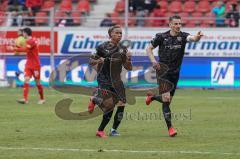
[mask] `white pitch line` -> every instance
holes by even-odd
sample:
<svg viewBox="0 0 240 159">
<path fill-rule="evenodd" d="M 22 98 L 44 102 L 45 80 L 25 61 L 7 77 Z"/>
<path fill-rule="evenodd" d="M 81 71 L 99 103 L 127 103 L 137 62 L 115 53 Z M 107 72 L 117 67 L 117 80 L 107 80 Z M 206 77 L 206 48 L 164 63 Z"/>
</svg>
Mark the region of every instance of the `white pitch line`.
<svg viewBox="0 0 240 159">
<path fill-rule="evenodd" d="M 48 151 L 59 151 L 82 152 L 111 152 L 128 153 L 141 153 L 146 154 L 157 153 L 179 154 L 192 154 L 209 155 L 226 155 L 239 156 L 240 154 L 240 153 L 223 152 L 219 152 L 201 151 L 172 151 L 150 150 L 130 150 L 112 149 L 98 149 L 100 150 L 94 149 L 87 149 L 69 148 L 56 148 L 32 147 L 6 147 L 0 146 L 0 150 L 31 150 Z"/>
</svg>

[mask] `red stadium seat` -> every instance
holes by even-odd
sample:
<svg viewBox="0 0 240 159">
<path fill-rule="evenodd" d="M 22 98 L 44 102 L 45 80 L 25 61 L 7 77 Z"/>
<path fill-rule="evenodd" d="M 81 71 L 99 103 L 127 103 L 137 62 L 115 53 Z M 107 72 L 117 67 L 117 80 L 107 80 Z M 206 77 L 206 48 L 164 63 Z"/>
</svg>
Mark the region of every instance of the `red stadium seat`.
<svg viewBox="0 0 240 159">
<path fill-rule="evenodd" d="M 0 10 L 1 11 L 7 11 L 8 7 L 8 1 L 6 0 L 2 2 L 1 1 Z"/>
<path fill-rule="evenodd" d="M 186 12 L 191 13 L 195 11 L 195 7 L 196 5 L 194 1 L 186 1 L 184 4 L 184 12 Z"/>
<path fill-rule="evenodd" d="M 116 3 L 114 11 L 118 12 L 121 13 L 119 12 L 124 12 L 125 8 L 125 1 L 123 0 L 121 0 Z"/>
<path fill-rule="evenodd" d="M 154 14 L 152 15 L 156 18 L 162 18 L 166 17 L 165 11 L 164 13 L 160 8 L 155 8 L 152 13 Z M 153 20 L 153 26 L 164 26 L 166 23 L 166 19 L 157 19 Z"/>
<path fill-rule="evenodd" d="M 211 8 L 210 3 L 208 1 L 204 0 L 205 1 L 199 1 L 197 8 L 197 11 L 200 12 L 205 13 L 210 12 Z"/>
<path fill-rule="evenodd" d="M 181 18 L 188 18 L 189 16 L 190 15 L 186 12 L 182 12 L 178 14 Z"/>
<path fill-rule="evenodd" d="M 178 15 L 178 14 L 170 12 L 168 12 L 166 13 L 166 17 L 168 17 L 168 18 L 174 15 Z"/>
<path fill-rule="evenodd" d="M 134 27 L 136 24 L 136 20 L 134 16 L 130 15 L 129 14 L 128 25 L 130 27 Z M 124 17 L 119 16 L 120 19 L 114 21 L 117 21 L 113 23 L 118 24 L 120 25 L 123 26 L 125 25 L 125 22 Z"/>
<path fill-rule="evenodd" d="M 158 3 L 161 1 L 166 1 L 167 2 L 169 0 L 157 0 L 157 4 Z"/>
<path fill-rule="evenodd" d="M 203 15 L 201 12 L 195 12 L 191 15 L 193 16 L 191 17 L 195 19 L 192 19 L 190 23 L 192 23 L 198 26 L 202 23 L 203 19 L 202 21 Z"/>
<path fill-rule="evenodd" d="M 77 5 L 76 10 L 81 12 L 84 13 L 85 13 L 89 14 L 90 10 L 91 10 L 89 1 L 87 0 L 80 0 Z"/>
<path fill-rule="evenodd" d="M 48 16 L 46 12 L 41 11 L 36 13 L 35 22 L 37 25 L 43 25 L 48 23 Z"/>
<path fill-rule="evenodd" d="M 238 2 L 240 2 L 239 0 L 227 0 L 226 3 L 231 3 L 238 4 Z"/>
<path fill-rule="evenodd" d="M 215 16 L 210 12 L 208 13 L 206 13 L 205 17 L 207 18 L 201 22 L 203 22 L 203 23 L 209 27 L 210 25 L 210 27 L 215 26 Z"/>
<path fill-rule="evenodd" d="M 148 27 L 164 27 L 168 25 L 168 24 L 165 19 L 160 20 L 156 19 L 153 18 L 156 18 L 156 14 L 155 16 L 156 12 L 154 15 L 154 12 L 153 12 L 149 15 L 149 19 L 146 19 L 145 22 L 145 26 Z"/>
<path fill-rule="evenodd" d="M 201 23 L 199 27 L 204 28 L 208 28 L 210 26 L 204 23 Z"/>
<path fill-rule="evenodd" d="M 55 6 L 55 2 L 53 1 L 47 0 L 49 1 L 44 1 L 43 6 L 41 8 L 42 11 L 47 11 L 54 7 Z"/>
<path fill-rule="evenodd" d="M 62 0 L 62 2 L 60 4 L 60 8 L 58 8 L 62 11 L 68 11 L 68 12 L 72 11 L 72 1 L 70 0 Z"/>
<path fill-rule="evenodd" d="M 130 27 L 134 27 L 136 24 L 136 20 L 134 19 L 129 19 L 128 22 L 128 26 Z M 125 24 L 125 20 L 124 19 L 120 19 L 118 23 L 119 25 L 124 26 Z"/>
<path fill-rule="evenodd" d="M 112 23 L 117 24 L 119 24 L 120 23 L 119 14 L 118 12 L 114 12 L 110 14 L 111 16 Z"/>
<path fill-rule="evenodd" d="M 54 15 L 54 23 L 57 24 L 59 23 L 60 19 L 61 19 L 65 16 L 64 13 L 65 12 L 60 11 L 56 11 Z"/>
<path fill-rule="evenodd" d="M 6 16 L 5 18 L 5 12 L 1 11 L 0 12 L 0 26 L 4 24 Z"/>
<path fill-rule="evenodd" d="M 182 11 L 182 3 L 179 1 L 175 1 L 171 2 L 171 3 L 169 7 L 169 11 L 173 13 L 178 13 Z"/>
<path fill-rule="evenodd" d="M 81 12 L 72 12 L 73 23 L 76 25 L 80 25 L 81 23 Z"/>
<path fill-rule="evenodd" d="M 168 10 L 168 2 L 166 1 L 159 1 L 158 4 L 160 5 L 161 9 L 163 12 L 167 12 Z"/>
<path fill-rule="evenodd" d="M 135 26 L 136 24 L 135 14 L 133 12 L 129 12 L 129 16 L 128 25 L 131 27 Z"/>
<path fill-rule="evenodd" d="M 195 27 L 195 23 L 193 21 L 189 20 L 189 22 L 188 20 L 185 26 L 185 27 L 189 27 L 190 28 Z"/>
<path fill-rule="evenodd" d="M 156 27 L 157 25 L 156 23 L 155 25 L 155 20 L 152 18 L 155 18 L 154 13 L 151 13 L 149 16 L 149 18 L 145 20 L 145 26 L 150 27 Z"/>
<path fill-rule="evenodd" d="M 147 19 L 145 19 L 145 26 L 148 27 L 153 27 L 154 25 L 154 19 L 151 19 L 155 17 L 154 14 L 155 13 L 150 13 L 149 18 Z"/>
<path fill-rule="evenodd" d="M 177 14 L 181 17 L 183 26 L 184 26 L 188 23 L 189 19 L 188 16 L 189 18 L 189 14 L 185 12 L 180 12 L 182 13 Z"/>
</svg>

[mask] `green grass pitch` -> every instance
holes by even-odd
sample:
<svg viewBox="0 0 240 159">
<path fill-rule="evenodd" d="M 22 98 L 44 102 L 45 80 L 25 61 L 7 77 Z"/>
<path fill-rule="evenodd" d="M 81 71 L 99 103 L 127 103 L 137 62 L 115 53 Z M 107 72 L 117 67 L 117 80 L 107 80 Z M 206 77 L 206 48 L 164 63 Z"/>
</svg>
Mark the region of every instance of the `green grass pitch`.
<svg viewBox="0 0 240 159">
<path fill-rule="evenodd" d="M 35 158 L 48 159 L 75 159 L 100 158 L 109 159 L 113 158 L 150 159 L 224 159 L 240 159 L 240 105 L 239 90 L 177 90 L 171 108 L 174 116 L 173 123 L 178 132 L 178 136 L 174 138 L 168 137 L 165 123 L 161 116 L 161 108 L 159 103 L 155 102 L 150 106 L 144 105 L 144 98 L 139 97 L 136 104 L 127 106 L 124 118 L 119 128 L 120 137 L 110 137 L 103 140 L 94 136 L 102 116 L 87 120 L 63 120 L 57 117 L 54 110 L 56 102 L 65 97 L 70 97 L 74 99 L 71 109 L 74 113 L 86 110 L 89 97 L 85 96 L 64 94 L 55 91 L 51 89 L 45 89 L 46 104 L 42 105 L 37 105 L 38 96 L 36 88 L 30 90 L 29 105 L 18 105 L 15 100 L 21 98 L 22 90 L 18 89 L 0 88 L 0 158 L 7 159 L 31 159 Z M 105 131 L 108 132 L 112 124 L 112 119 Z"/>
</svg>

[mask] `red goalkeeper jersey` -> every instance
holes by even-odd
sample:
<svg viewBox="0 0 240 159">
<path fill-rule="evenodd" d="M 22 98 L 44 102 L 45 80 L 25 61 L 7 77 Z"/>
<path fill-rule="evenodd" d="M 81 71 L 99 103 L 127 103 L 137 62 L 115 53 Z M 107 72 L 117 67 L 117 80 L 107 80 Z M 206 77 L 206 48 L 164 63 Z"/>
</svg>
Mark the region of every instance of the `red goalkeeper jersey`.
<svg viewBox="0 0 240 159">
<path fill-rule="evenodd" d="M 25 67 L 26 68 L 36 69 L 40 68 L 40 63 L 38 47 L 36 39 L 32 38 L 31 38 L 26 41 L 26 47 L 21 47 L 16 49 L 16 51 L 22 52 L 20 51 L 22 51 L 26 52 L 27 61 Z"/>
</svg>

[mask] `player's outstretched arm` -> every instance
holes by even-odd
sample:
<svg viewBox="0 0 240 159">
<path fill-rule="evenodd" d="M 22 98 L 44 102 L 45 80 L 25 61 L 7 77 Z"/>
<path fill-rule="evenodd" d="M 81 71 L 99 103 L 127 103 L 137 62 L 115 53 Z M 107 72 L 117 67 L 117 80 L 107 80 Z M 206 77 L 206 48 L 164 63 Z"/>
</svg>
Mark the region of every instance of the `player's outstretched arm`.
<svg viewBox="0 0 240 159">
<path fill-rule="evenodd" d="M 152 64 L 154 69 L 159 70 L 160 68 L 160 66 L 156 60 L 153 54 L 153 49 L 155 48 L 151 45 L 153 44 L 149 44 L 146 50 L 148 56 Z"/>
<path fill-rule="evenodd" d="M 27 48 L 25 47 L 20 47 L 12 46 L 8 46 L 7 49 L 8 51 L 12 51 L 15 52 L 15 55 L 24 54 L 26 54 Z"/>
<path fill-rule="evenodd" d="M 104 58 L 100 57 L 96 55 L 92 55 L 90 58 L 89 63 L 90 66 L 95 66 L 97 64 L 103 63 L 104 62 Z"/>
<path fill-rule="evenodd" d="M 14 50 L 15 52 L 20 53 L 26 54 L 28 48 L 26 47 L 15 47 Z"/>
<path fill-rule="evenodd" d="M 196 35 L 190 35 L 187 37 L 187 41 L 193 42 L 197 42 L 202 38 L 203 34 L 200 30 Z"/>
</svg>

